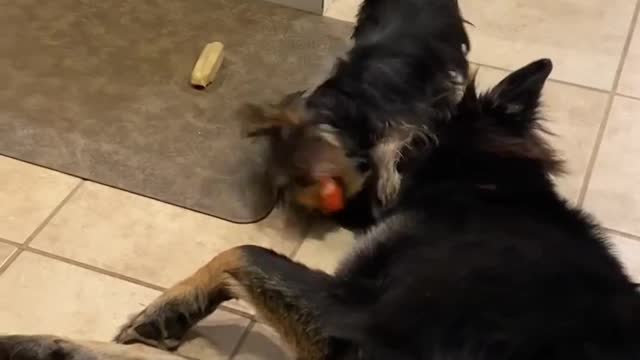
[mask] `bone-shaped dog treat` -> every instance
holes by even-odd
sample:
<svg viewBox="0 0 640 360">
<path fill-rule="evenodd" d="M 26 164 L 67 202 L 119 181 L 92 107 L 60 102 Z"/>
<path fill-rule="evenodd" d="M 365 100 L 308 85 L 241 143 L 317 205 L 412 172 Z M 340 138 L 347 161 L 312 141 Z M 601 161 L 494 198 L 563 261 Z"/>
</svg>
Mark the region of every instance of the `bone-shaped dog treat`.
<svg viewBox="0 0 640 360">
<path fill-rule="evenodd" d="M 209 85 L 214 79 L 223 62 L 224 46 L 221 42 L 213 42 L 206 45 L 200 55 L 193 69 L 191 77 L 191 83 L 194 87 L 203 88 Z"/>
</svg>

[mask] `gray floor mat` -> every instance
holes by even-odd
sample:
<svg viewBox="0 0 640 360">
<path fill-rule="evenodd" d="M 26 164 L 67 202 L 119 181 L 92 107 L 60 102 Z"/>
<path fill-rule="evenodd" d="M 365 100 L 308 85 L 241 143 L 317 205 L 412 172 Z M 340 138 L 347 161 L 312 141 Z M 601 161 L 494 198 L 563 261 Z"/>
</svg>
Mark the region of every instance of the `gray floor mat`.
<svg viewBox="0 0 640 360">
<path fill-rule="evenodd" d="M 257 0 L 126 0 L 111 2 L 80 0 L 0 0 L 0 153 L 12 157 L 237 222 L 250 222 L 265 216 L 273 205 L 274 197 L 265 174 L 264 143 L 243 138 L 237 111 L 244 102 L 276 101 L 283 94 L 306 87 L 333 56 L 345 48 L 352 25 Z M 225 61 L 215 83 L 205 91 L 193 90 L 188 83 L 191 70 L 203 46 L 210 41 L 222 41 L 226 46 Z"/>
</svg>

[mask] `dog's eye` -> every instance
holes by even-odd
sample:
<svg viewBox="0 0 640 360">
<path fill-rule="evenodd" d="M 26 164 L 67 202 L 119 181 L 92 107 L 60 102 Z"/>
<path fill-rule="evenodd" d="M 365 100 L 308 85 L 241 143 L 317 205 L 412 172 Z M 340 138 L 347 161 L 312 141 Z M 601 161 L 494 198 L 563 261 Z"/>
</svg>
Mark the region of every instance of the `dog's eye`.
<svg viewBox="0 0 640 360">
<path fill-rule="evenodd" d="M 293 182 L 298 186 L 303 187 L 308 187 L 313 185 L 314 184 L 314 180 L 307 176 L 296 176 L 293 178 Z"/>
<path fill-rule="evenodd" d="M 362 172 L 363 173 L 367 172 L 371 170 L 371 167 L 370 162 L 363 158 L 352 158 L 351 160 L 353 161 L 358 171 Z"/>
</svg>

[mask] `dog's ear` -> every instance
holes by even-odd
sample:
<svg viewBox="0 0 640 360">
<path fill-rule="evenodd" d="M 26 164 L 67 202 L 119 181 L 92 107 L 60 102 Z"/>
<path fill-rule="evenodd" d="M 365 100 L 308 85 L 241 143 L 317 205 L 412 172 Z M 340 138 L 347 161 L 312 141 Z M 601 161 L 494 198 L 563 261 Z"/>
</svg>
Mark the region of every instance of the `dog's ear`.
<svg viewBox="0 0 640 360">
<path fill-rule="evenodd" d="M 478 71 L 476 70 L 471 73 L 470 78 L 465 88 L 462 98 L 458 104 L 458 111 L 465 113 L 476 113 L 481 110 L 476 83 L 476 80 Z M 464 116 L 463 119 L 467 119 Z"/>
<path fill-rule="evenodd" d="M 296 126 L 302 124 L 304 120 L 304 100 L 301 91 L 287 95 L 279 104 L 273 105 L 262 105 L 248 104 L 242 110 L 241 116 L 246 122 L 245 133 L 250 136 L 265 134 L 273 130 Z"/>
<path fill-rule="evenodd" d="M 536 120 L 536 112 L 539 106 L 542 91 L 545 83 L 552 70 L 553 66 L 551 60 L 547 59 L 541 59 L 530 64 L 510 74 L 489 92 L 487 97 L 490 102 L 491 107 L 491 111 L 500 113 L 502 119 L 509 122 L 507 126 L 526 126 Z"/>
<path fill-rule="evenodd" d="M 481 105 L 484 115 L 482 119 L 491 122 L 478 133 L 481 139 L 479 143 L 483 150 L 491 152 L 502 157 L 509 158 L 529 159 L 537 162 L 545 172 L 559 174 L 563 171 L 562 162 L 553 149 L 541 135 L 545 133 L 549 133 L 539 121 L 542 118 L 538 115 L 543 87 L 552 70 L 552 62 L 546 58 L 534 62 L 510 74 L 495 87 L 481 98 Z"/>
</svg>

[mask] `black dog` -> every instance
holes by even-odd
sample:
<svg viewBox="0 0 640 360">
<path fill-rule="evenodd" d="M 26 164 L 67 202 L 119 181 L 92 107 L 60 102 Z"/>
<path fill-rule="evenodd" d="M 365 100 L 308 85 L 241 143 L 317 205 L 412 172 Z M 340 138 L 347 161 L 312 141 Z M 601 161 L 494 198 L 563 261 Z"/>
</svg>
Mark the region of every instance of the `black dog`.
<svg viewBox="0 0 640 360">
<path fill-rule="evenodd" d="M 287 190 L 288 198 L 309 209 L 318 209 L 320 187 L 317 179 L 331 176 L 342 185 L 349 199 L 360 193 L 369 178 L 373 188 L 373 198 L 385 208 L 394 202 L 401 183 L 400 162 L 402 158 L 411 159 L 412 153 L 425 151 L 437 142 L 436 133 L 439 127 L 450 119 L 452 111 L 461 98 L 468 79 L 468 63 L 466 59 L 469 43 L 457 0 L 365 0 L 361 8 L 353 35 L 354 45 L 345 58 L 338 61 L 333 73 L 325 82 L 305 96 L 300 93 L 291 95 L 277 106 L 254 109 L 250 132 L 271 135 L 274 158 L 274 175 L 277 186 Z"/>
<path fill-rule="evenodd" d="M 388 215 L 361 238 L 358 247 L 333 276 L 309 269 L 267 249 L 250 246 L 237 247 L 220 254 L 190 278 L 170 289 L 124 328 L 117 340 L 124 343 L 140 341 L 167 349 L 178 345 L 186 331 L 227 299 L 239 298 L 253 303 L 259 314 L 289 342 L 299 359 L 356 359 L 557 360 L 576 359 L 605 360 L 640 359 L 640 296 L 607 245 L 598 227 L 582 212 L 569 206 L 557 193 L 549 176 L 561 169 L 561 163 L 542 137 L 538 108 L 540 94 L 552 63 L 542 59 L 512 74 L 488 93 L 478 96 L 473 86 L 468 87 L 455 115 L 436 132 L 439 141 L 409 169 L 397 201 Z"/>
</svg>

